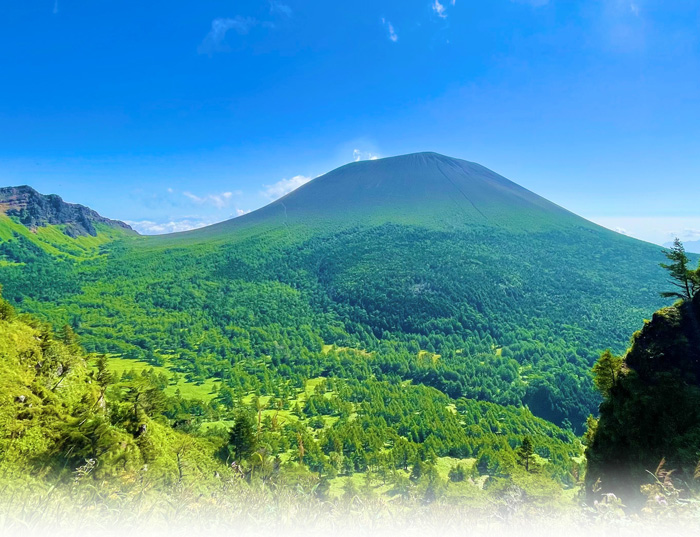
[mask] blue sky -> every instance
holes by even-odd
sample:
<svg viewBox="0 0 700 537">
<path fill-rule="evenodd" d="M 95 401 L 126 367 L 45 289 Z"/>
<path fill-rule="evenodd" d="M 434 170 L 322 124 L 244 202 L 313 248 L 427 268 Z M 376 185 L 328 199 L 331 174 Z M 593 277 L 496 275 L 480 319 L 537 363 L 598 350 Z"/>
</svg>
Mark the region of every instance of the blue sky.
<svg viewBox="0 0 700 537">
<path fill-rule="evenodd" d="M 577 213 L 646 240 L 664 242 L 676 234 L 687 240 L 700 238 L 700 3 L 696 0 L 412 0 L 332 2 L 289 0 L 172 2 L 113 0 L 6 0 L 0 4 L 0 184 L 24 184 L 91 206 L 106 216 L 127 220 L 146 233 L 178 230 L 222 220 L 261 206 L 293 187 L 351 160 L 433 150 L 480 163 Z"/>
</svg>

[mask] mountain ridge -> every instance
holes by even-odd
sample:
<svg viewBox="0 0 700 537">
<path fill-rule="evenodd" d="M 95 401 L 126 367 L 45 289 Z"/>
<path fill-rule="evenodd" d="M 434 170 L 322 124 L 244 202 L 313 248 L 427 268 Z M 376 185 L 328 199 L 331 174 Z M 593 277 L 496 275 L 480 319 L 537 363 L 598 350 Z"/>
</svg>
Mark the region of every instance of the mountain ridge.
<svg viewBox="0 0 700 537">
<path fill-rule="evenodd" d="M 97 236 L 96 224 L 101 224 L 135 234 L 137 233 L 126 223 L 104 217 L 92 209 L 80 204 L 66 202 L 58 195 L 54 194 L 44 195 L 27 185 L 0 188 L 0 211 L 8 216 L 17 218 L 24 225 L 31 230 L 49 225 L 59 225 L 64 226 L 62 230 L 66 235 L 72 238 L 83 236 Z"/>
</svg>

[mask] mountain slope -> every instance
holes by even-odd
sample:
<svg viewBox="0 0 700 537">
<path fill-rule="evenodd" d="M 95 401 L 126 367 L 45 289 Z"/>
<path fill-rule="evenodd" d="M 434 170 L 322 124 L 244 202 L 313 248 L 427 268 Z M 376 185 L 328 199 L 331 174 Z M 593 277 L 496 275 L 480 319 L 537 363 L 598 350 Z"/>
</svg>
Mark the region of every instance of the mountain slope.
<svg viewBox="0 0 700 537">
<path fill-rule="evenodd" d="M 88 349 L 164 364 L 197 380 L 213 376 L 238 390 L 271 390 L 281 382 L 301 383 L 305 377 L 346 375 L 428 384 L 451 396 L 528 406 L 539 416 L 580 430 L 586 417 L 599 403 L 587 371 L 601 350 L 609 346 L 621 353 L 633 328 L 663 304 L 658 294 L 665 280 L 660 249 L 596 226 L 478 165 L 433 154 L 419 154 L 348 165 L 315 180 L 283 198 L 251 214 L 203 229 L 167 236 L 115 241 L 102 248 L 110 254 L 79 264 L 44 257 L 27 269 L 4 267 L 0 274 L 8 299 L 60 326 L 69 323 L 81 334 Z M 326 351 L 331 345 L 360 352 L 361 364 L 346 363 Z"/>
<path fill-rule="evenodd" d="M 82 205 L 66 203 L 58 195 L 43 195 L 28 186 L 0 188 L 0 210 L 6 215 L 16 217 L 19 221 L 30 229 L 50 225 L 61 225 L 65 234 L 73 238 L 87 235 L 96 236 L 98 232 L 96 226 L 102 224 L 108 227 L 133 232 L 130 226 L 122 222 L 108 219 L 101 216 L 96 212 Z"/>
<path fill-rule="evenodd" d="M 432 153 L 420 153 L 348 164 L 313 180 L 280 199 L 258 210 L 235 219 L 201 229 L 169 236 L 181 238 L 208 238 L 260 225 L 281 226 L 300 224 L 315 227 L 379 224 L 389 222 L 443 229 L 459 229 L 479 227 L 529 231 L 573 226 L 594 227 L 591 223 L 508 180 L 481 165 Z"/>
<path fill-rule="evenodd" d="M 81 205 L 66 203 L 58 195 L 42 195 L 29 186 L 0 187 L 0 262 L 9 263 L 23 263 L 34 258 L 38 251 L 52 255 L 78 258 L 95 255 L 100 245 L 116 239 L 137 234 L 128 225 L 122 222 L 105 218 L 93 210 Z"/>
</svg>

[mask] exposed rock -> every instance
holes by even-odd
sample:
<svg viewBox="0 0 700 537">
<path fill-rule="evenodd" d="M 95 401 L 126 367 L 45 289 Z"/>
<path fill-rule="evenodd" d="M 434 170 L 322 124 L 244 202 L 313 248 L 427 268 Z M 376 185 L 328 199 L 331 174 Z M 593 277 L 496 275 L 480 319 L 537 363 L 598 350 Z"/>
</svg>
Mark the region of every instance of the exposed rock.
<svg viewBox="0 0 700 537">
<path fill-rule="evenodd" d="M 0 212 L 16 218 L 29 229 L 35 229 L 42 226 L 51 225 L 63 225 L 65 234 L 74 238 L 80 236 L 97 236 L 97 230 L 95 224 L 102 224 L 115 228 L 135 233 L 130 226 L 122 222 L 105 218 L 93 210 L 81 205 L 64 202 L 58 195 L 42 195 L 29 186 L 0 188 Z"/>
</svg>

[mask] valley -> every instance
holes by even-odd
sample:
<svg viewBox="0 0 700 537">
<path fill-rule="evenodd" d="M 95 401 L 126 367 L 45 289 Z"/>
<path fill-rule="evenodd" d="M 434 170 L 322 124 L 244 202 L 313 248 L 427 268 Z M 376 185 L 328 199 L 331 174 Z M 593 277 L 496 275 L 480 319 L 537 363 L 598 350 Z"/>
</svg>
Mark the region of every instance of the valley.
<svg viewBox="0 0 700 537">
<path fill-rule="evenodd" d="M 66 365 L 8 385 L 7 396 L 19 401 L 28 389 L 43 401 L 42 411 L 64 416 L 43 426 L 54 443 L 22 463 L 52 469 L 44 477 L 61 482 L 91 460 L 89 472 L 106 487 L 125 488 L 144 467 L 157 490 L 185 484 L 215 491 L 231 466 L 252 483 L 306 488 L 335 501 L 359 496 L 412 499 L 465 498 L 486 506 L 516 482 L 536 505 L 574 506 L 582 489 L 586 466 L 583 435 L 601 400 L 590 371 L 603 349 L 623 354 L 631 334 L 665 302 L 657 292 L 667 284 L 663 250 L 594 225 L 476 164 L 429 153 L 351 164 L 317 179 L 258 211 L 200 230 L 155 237 L 139 236 L 119 224 L 94 223 L 94 234 L 70 236 L 61 220 L 26 226 L 14 212 L 0 217 L 0 281 L 6 301 L 22 315 L 6 314 L 9 325 L 42 332 L 44 356 L 54 344 L 83 365 L 70 367 L 73 387 L 42 395 L 49 385 L 62 386 Z M 29 449 L 29 428 L 12 441 L 16 450 Z M 16 475 L 22 466 L 5 461 L 4 471 Z"/>
</svg>

